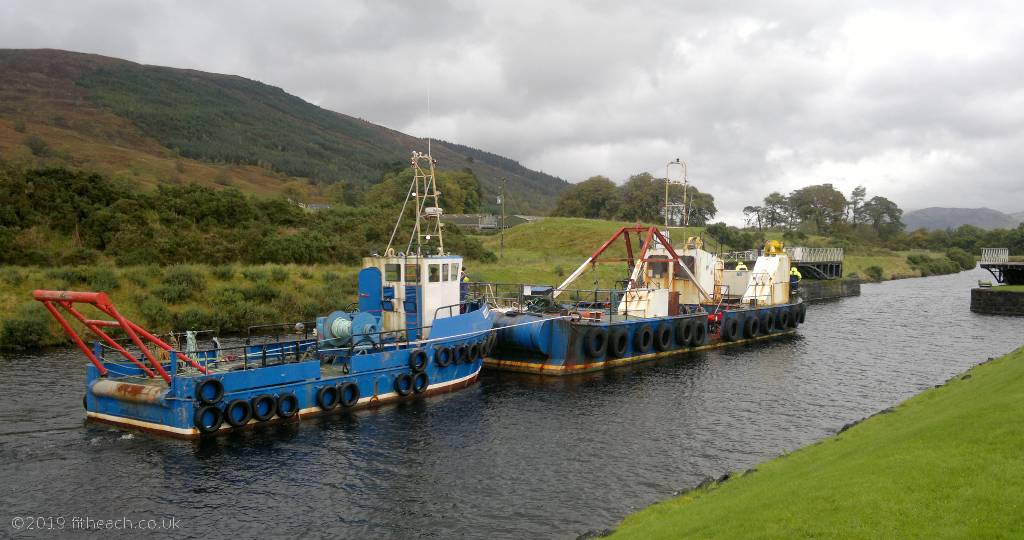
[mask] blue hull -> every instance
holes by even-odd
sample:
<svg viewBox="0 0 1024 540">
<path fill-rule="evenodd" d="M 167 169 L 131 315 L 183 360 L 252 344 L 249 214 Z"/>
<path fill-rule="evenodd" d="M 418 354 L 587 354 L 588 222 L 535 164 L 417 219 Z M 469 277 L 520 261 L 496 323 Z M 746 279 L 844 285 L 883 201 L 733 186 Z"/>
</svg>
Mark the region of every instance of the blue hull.
<svg viewBox="0 0 1024 540">
<path fill-rule="evenodd" d="M 485 366 L 490 369 L 551 375 L 567 375 L 596 371 L 683 353 L 774 338 L 793 333 L 803 320 L 804 307 L 802 302 L 768 307 L 730 309 L 721 312 L 721 320 L 709 321 L 708 313 L 652 318 L 632 318 L 617 322 L 580 320 L 531 314 L 499 315 L 495 317 L 496 341 L 494 351 L 485 361 Z M 752 317 L 758 318 L 757 329 L 745 327 L 746 320 Z M 760 322 L 770 318 L 770 331 L 760 332 Z M 780 320 L 784 311 L 786 319 L 785 324 Z"/>
<path fill-rule="evenodd" d="M 295 420 L 312 415 L 357 408 L 455 390 L 473 383 L 480 373 L 492 326 L 491 313 L 485 308 L 435 321 L 429 340 L 385 344 L 377 350 L 320 349 L 314 339 L 250 346 L 235 356 L 218 351 L 202 351 L 192 356 L 209 369 L 209 373 L 179 370 L 175 362 L 166 362 L 163 367 L 173 376 L 169 385 L 161 379 L 147 378 L 134 364 L 103 361 L 110 374 L 102 378 L 96 366 L 88 365 L 85 403 L 88 419 L 181 437 L 213 434 L 279 420 Z"/>
</svg>

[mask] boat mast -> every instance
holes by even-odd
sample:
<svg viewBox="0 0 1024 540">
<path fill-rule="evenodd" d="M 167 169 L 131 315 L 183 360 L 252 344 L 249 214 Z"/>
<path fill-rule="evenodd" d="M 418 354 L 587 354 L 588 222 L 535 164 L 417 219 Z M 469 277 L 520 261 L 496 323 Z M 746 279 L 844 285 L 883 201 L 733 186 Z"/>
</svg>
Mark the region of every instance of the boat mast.
<svg viewBox="0 0 1024 540">
<path fill-rule="evenodd" d="M 684 227 L 688 225 L 687 196 L 688 181 L 687 178 L 687 163 L 676 157 L 676 159 L 666 164 L 665 191 L 665 201 L 664 206 L 665 224 L 666 230 L 670 225 L 671 208 L 681 208 L 682 212 L 681 223 Z M 673 204 L 670 200 L 670 184 L 683 184 L 683 199 L 681 204 Z M 671 180 L 670 173 L 670 168 L 674 165 L 680 166 L 682 171 L 682 180 Z"/>
<path fill-rule="evenodd" d="M 406 197 L 391 236 L 385 253 L 391 255 L 397 233 L 409 202 L 413 202 L 415 217 L 414 226 L 405 253 L 411 255 L 413 243 L 415 243 L 417 256 L 422 256 L 425 243 L 429 247 L 431 241 L 437 239 L 437 254 L 444 255 L 443 236 L 443 225 L 441 221 L 443 211 L 439 204 L 439 193 L 435 178 L 435 161 L 429 153 L 413 151 L 410 161 L 413 172 L 413 177 Z M 432 206 L 426 205 L 432 202 Z"/>
</svg>

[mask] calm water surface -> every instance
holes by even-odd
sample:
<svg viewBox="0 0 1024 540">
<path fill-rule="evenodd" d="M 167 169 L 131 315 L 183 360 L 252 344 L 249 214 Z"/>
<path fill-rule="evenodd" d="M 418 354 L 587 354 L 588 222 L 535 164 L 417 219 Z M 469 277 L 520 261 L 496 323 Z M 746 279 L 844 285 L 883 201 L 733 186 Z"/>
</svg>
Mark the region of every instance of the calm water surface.
<svg viewBox="0 0 1024 540">
<path fill-rule="evenodd" d="M 144 519 L 174 516 L 182 521 L 176 535 L 190 538 L 410 536 L 511 538 L 538 537 L 571 538 L 585 532 L 613 527 L 624 515 L 710 477 L 750 466 L 832 434 L 842 425 L 899 402 L 975 364 L 1024 344 L 1024 319 L 970 314 L 969 287 L 988 275 L 976 270 L 955 275 L 862 286 L 862 296 L 812 305 L 798 335 L 775 342 L 680 357 L 592 376 L 558 379 L 490 373 L 469 389 L 427 400 L 264 429 L 198 443 L 131 434 L 82 422 L 81 402 L 84 359 L 74 349 L 0 358 L 0 531 L 12 535 L 11 518 L 21 515 Z M 53 537 L 51 530 L 17 535 Z"/>
</svg>

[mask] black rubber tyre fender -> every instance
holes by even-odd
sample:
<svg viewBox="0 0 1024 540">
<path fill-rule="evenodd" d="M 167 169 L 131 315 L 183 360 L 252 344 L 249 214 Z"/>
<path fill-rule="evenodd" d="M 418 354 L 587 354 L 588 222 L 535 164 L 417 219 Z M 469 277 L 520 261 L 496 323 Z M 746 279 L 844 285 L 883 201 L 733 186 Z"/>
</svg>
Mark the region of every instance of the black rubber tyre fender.
<svg viewBox="0 0 1024 540">
<path fill-rule="evenodd" d="M 201 433 L 206 434 L 213 433 L 220 429 L 224 419 L 224 415 L 220 408 L 214 405 L 205 405 L 196 409 L 194 417 L 194 425 Z"/>
<path fill-rule="evenodd" d="M 453 352 L 451 348 L 442 346 L 434 348 L 434 362 L 439 367 L 447 367 L 452 363 L 453 357 Z"/>
<path fill-rule="evenodd" d="M 483 360 L 485 355 L 486 345 L 486 340 L 482 340 L 477 343 L 477 354 L 473 358 L 473 360 Z"/>
<path fill-rule="evenodd" d="M 805 322 L 806 310 L 806 305 L 802 301 L 799 305 L 799 309 L 798 318 L 799 323 L 802 324 Z"/>
<path fill-rule="evenodd" d="M 739 321 L 737 316 L 732 316 L 724 319 L 721 323 L 721 338 L 727 341 L 735 341 L 740 338 L 740 333 L 741 329 L 739 325 Z"/>
<path fill-rule="evenodd" d="M 199 382 L 196 386 L 196 399 L 201 404 L 205 405 L 217 403 L 223 398 L 224 390 L 223 384 L 219 379 L 209 378 Z"/>
<path fill-rule="evenodd" d="M 776 319 L 775 324 L 779 331 L 785 331 L 789 325 L 789 313 L 788 309 L 779 309 L 776 313 Z"/>
<path fill-rule="evenodd" d="M 744 321 L 743 332 L 745 338 L 756 338 L 760 333 L 760 322 L 755 312 L 747 316 Z"/>
<path fill-rule="evenodd" d="M 428 357 L 425 351 L 418 348 L 413 350 L 409 354 L 409 366 L 412 371 L 416 372 L 420 372 L 425 370 L 428 364 Z"/>
<path fill-rule="evenodd" d="M 682 318 L 675 321 L 674 326 L 676 343 L 681 347 L 689 346 L 692 339 L 692 335 L 694 331 L 694 321 L 689 318 Z"/>
<path fill-rule="evenodd" d="M 765 335 L 775 332 L 774 325 L 774 318 L 769 310 L 763 310 L 758 315 L 760 332 Z"/>
<path fill-rule="evenodd" d="M 357 383 L 350 381 L 338 385 L 338 402 L 342 407 L 347 408 L 354 406 L 360 400 L 360 391 Z"/>
<path fill-rule="evenodd" d="M 299 412 L 299 403 L 297 397 L 291 393 L 283 393 L 277 397 L 277 413 L 280 418 L 290 418 Z"/>
<path fill-rule="evenodd" d="M 322 410 L 327 411 L 333 410 L 339 403 L 339 395 L 337 387 L 333 385 L 325 385 L 318 389 L 316 396 L 316 403 Z"/>
<path fill-rule="evenodd" d="M 480 354 L 480 344 L 476 343 L 473 343 L 468 345 L 466 356 L 464 360 L 465 363 L 473 363 Z"/>
<path fill-rule="evenodd" d="M 654 333 L 654 345 L 657 350 L 663 352 L 673 348 L 674 338 L 673 328 L 671 324 L 667 322 L 662 322 L 657 328 Z"/>
<path fill-rule="evenodd" d="M 468 363 L 468 346 L 464 344 L 454 347 L 453 354 L 454 364 Z"/>
<path fill-rule="evenodd" d="M 797 328 L 799 325 L 799 310 L 798 306 L 794 305 L 788 309 L 789 326 L 792 328 Z"/>
<path fill-rule="evenodd" d="M 608 353 L 615 358 L 623 358 L 626 354 L 629 343 L 629 337 L 628 332 L 625 328 L 617 327 L 610 331 L 608 342 Z"/>
<path fill-rule="evenodd" d="M 252 409 L 249 401 L 242 399 L 235 399 L 228 403 L 225 409 L 224 416 L 227 423 L 233 427 L 239 427 L 247 424 L 252 417 Z"/>
<path fill-rule="evenodd" d="M 648 324 L 642 324 L 637 329 L 634 335 L 634 349 L 639 353 L 649 353 L 653 346 L 653 332 L 651 326 Z"/>
<path fill-rule="evenodd" d="M 263 422 L 272 418 L 277 412 L 277 402 L 271 394 L 264 394 L 252 398 L 250 402 L 252 415 L 253 419 L 259 422 Z"/>
<path fill-rule="evenodd" d="M 698 347 L 706 344 L 707 338 L 707 321 L 704 317 L 694 322 L 694 330 L 692 336 L 691 346 Z"/>
<path fill-rule="evenodd" d="M 413 389 L 413 377 L 408 373 L 401 373 L 395 378 L 394 387 L 395 390 L 398 395 L 403 397 L 409 395 Z"/>
<path fill-rule="evenodd" d="M 607 329 L 600 327 L 593 327 L 588 329 L 584 335 L 583 349 L 586 356 L 592 359 L 599 359 L 604 356 L 608 348 L 608 333 Z"/>
<path fill-rule="evenodd" d="M 426 372 L 418 372 L 413 376 L 412 381 L 412 390 L 415 394 L 419 394 L 425 391 L 429 386 L 429 378 Z"/>
</svg>

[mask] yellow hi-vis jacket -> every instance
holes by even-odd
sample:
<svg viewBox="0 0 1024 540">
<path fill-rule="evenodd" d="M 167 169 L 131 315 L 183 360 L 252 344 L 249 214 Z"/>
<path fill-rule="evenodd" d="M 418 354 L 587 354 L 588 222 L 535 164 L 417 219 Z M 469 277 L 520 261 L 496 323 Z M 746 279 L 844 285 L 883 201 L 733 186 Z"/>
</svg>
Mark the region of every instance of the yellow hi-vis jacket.
<svg viewBox="0 0 1024 540">
<path fill-rule="evenodd" d="M 796 266 L 792 266 L 790 270 L 790 276 L 794 276 L 799 280 L 803 279 L 801 274 Z"/>
<path fill-rule="evenodd" d="M 742 262 L 740 262 L 736 265 L 735 270 L 738 271 L 747 271 L 748 269 L 746 265 Z"/>
</svg>

